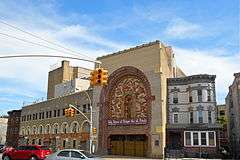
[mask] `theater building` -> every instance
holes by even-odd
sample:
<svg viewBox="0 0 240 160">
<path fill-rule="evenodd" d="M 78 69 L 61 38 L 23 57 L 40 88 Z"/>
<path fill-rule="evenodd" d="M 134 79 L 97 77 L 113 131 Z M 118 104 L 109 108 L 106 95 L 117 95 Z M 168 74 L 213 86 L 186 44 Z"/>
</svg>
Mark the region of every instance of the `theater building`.
<svg viewBox="0 0 240 160">
<path fill-rule="evenodd" d="M 218 148 L 219 144 L 218 139 L 218 132 L 221 127 L 217 122 L 217 109 L 216 105 L 215 84 L 215 75 L 199 74 L 201 75 L 196 75 L 179 78 L 169 78 L 167 82 L 168 82 L 168 95 L 167 136 L 166 141 L 167 145 L 166 150 L 166 155 L 172 157 L 216 157 L 218 153 Z"/>
<path fill-rule="evenodd" d="M 174 64 L 174 55 L 171 47 L 166 47 L 160 41 L 155 41 L 135 47 L 97 58 L 98 60 L 102 62 L 101 67 L 108 70 L 109 76 L 108 85 L 103 87 L 94 87 L 93 92 L 93 105 L 98 116 L 94 117 L 96 123 L 94 127 L 98 128 L 97 132 L 98 136 L 98 153 L 107 154 L 150 157 L 162 158 L 164 154 L 165 140 L 166 135 L 165 131 L 165 127 L 167 120 L 166 116 L 167 108 L 167 78 L 185 76 L 183 72 Z"/>
</svg>

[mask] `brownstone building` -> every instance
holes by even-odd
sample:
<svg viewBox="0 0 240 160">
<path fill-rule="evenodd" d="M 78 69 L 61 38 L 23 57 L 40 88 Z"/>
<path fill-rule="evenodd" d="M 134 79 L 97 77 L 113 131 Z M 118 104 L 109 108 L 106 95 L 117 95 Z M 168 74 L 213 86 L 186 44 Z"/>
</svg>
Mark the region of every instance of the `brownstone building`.
<svg viewBox="0 0 240 160">
<path fill-rule="evenodd" d="M 13 111 L 9 111 L 8 114 L 9 115 L 8 120 L 7 132 L 6 139 L 6 144 L 7 146 L 16 147 L 18 145 L 18 141 L 20 137 L 19 136 L 20 124 L 21 110 L 11 110 Z"/>
</svg>

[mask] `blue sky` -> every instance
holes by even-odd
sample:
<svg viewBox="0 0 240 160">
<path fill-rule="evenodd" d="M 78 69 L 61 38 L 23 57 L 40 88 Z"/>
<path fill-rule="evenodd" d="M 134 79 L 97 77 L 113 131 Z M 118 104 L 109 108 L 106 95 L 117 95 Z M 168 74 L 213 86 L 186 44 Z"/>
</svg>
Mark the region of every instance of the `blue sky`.
<svg viewBox="0 0 240 160">
<path fill-rule="evenodd" d="M 219 0 L 215 1 L 209 0 L 135 0 L 74 1 L 60 0 L 57 1 L 53 0 L 30 1 L 24 0 L 19 1 L 15 0 L 0 0 L 0 20 L 14 25 L 52 41 L 92 57 L 99 56 L 152 41 L 159 40 L 165 44 L 173 47 L 176 57 L 176 62 L 184 71 L 187 75 L 203 73 L 213 74 L 217 75 L 216 83 L 217 97 L 217 103 L 224 103 L 224 99 L 227 93 L 228 86 L 233 82 L 233 72 L 239 72 L 240 64 L 239 34 L 240 5 L 238 0 Z M 52 59 L 41 58 L 37 59 L 8 59 L 0 60 L 0 114 L 4 114 L 9 110 L 21 108 L 23 104 L 30 103 L 46 96 L 47 82 L 47 75 L 51 65 L 60 62 L 62 59 Z M 67 52 L 61 53 L 38 46 L 29 44 L 3 36 L 1 33 L 12 35 L 38 43 L 46 44 L 37 39 L 7 27 L 6 25 L 0 23 L 0 55 L 27 54 L 42 54 L 67 55 Z M 76 65 L 91 67 L 90 63 L 71 61 L 71 64 Z M 56 48 L 58 47 L 47 44 L 47 45 Z"/>
</svg>

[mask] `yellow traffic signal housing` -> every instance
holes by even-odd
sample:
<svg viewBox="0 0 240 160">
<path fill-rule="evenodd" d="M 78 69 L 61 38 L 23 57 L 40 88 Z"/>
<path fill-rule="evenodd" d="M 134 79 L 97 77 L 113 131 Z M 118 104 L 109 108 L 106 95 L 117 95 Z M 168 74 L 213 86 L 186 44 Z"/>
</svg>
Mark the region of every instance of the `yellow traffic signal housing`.
<svg viewBox="0 0 240 160">
<path fill-rule="evenodd" d="M 97 76 L 96 78 L 97 75 L 96 70 L 93 70 L 90 74 L 90 84 L 94 86 L 95 84 L 96 86 L 97 80 Z"/>
<path fill-rule="evenodd" d="M 102 76 L 102 68 L 97 68 L 96 71 L 96 85 L 101 85 L 101 84 L 102 80 L 101 82 L 102 78 L 101 80 Z"/>
<path fill-rule="evenodd" d="M 103 69 L 102 68 L 101 77 L 101 85 L 107 85 L 108 79 L 108 71 Z"/>
<path fill-rule="evenodd" d="M 96 78 L 96 85 L 102 85 L 100 86 L 107 85 L 108 77 L 108 71 L 103 69 L 104 68 L 97 68 L 96 71 L 96 75 L 97 73 Z"/>
<path fill-rule="evenodd" d="M 69 117 L 69 108 L 67 108 L 63 111 L 65 112 L 65 117 Z"/>
<path fill-rule="evenodd" d="M 75 109 L 73 108 L 69 108 L 70 116 L 70 117 L 74 117 L 75 115 Z"/>
<path fill-rule="evenodd" d="M 97 134 L 97 128 L 94 127 L 92 130 L 92 131 L 94 135 Z"/>
</svg>

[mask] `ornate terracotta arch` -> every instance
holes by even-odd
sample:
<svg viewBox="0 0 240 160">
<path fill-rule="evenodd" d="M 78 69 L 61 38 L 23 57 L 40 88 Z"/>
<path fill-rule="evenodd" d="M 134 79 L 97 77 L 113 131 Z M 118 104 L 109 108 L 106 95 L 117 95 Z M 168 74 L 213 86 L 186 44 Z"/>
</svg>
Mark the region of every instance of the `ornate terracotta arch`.
<svg viewBox="0 0 240 160">
<path fill-rule="evenodd" d="M 127 135 L 134 134 L 145 134 L 148 138 L 148 144 L 150 145 L 151 140 L 150 136 L 151 118 L 151 107 L 152 97 L 151 93 L 150 84 L 147 78 L 144 73 L 140 70 L 134 67 L 130 66 L 124 66 L 114 71 L 109 77 L 108 85 L 102 88 L 100 96 L 100 101 L 99 108 L 100 106 L 99 129 L 99 148 L 98 146 L 100 152 L 106 152 L 108 145 L 108 136 L 115 134 L 123 134 Z"/>
</svg>

